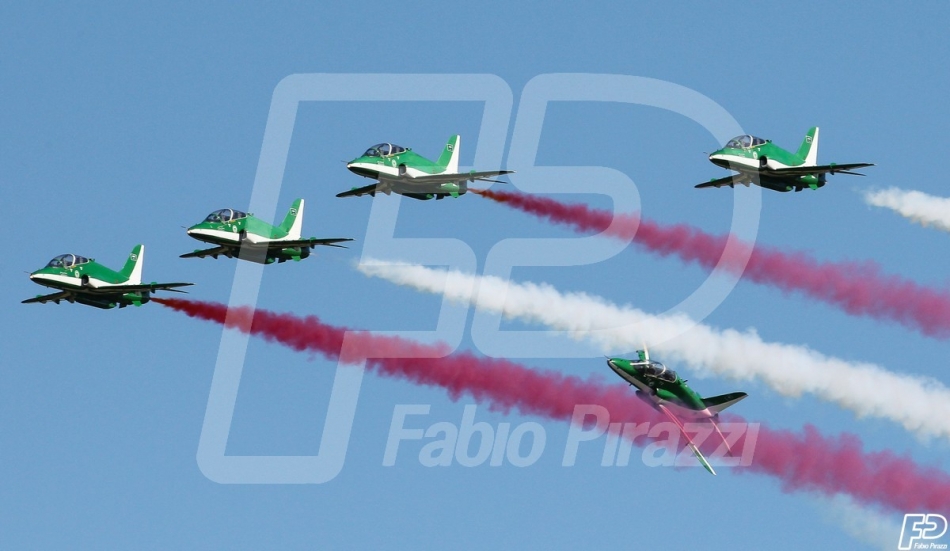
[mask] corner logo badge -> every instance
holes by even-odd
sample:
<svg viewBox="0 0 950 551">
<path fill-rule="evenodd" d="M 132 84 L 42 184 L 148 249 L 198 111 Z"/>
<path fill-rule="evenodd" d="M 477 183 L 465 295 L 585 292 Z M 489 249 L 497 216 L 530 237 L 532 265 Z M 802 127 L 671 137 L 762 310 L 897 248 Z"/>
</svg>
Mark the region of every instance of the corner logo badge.
<svg viewBox="0 0 950 551">
<path fill-rule="evenodd" d="M 912 549 L 948 549 L 948 543 L 915 543 L 916 540 L 935 540 L 942 537 L 947 533 L 948 521 L 943 515 L 933 513 L 919 514 L 905 514 L 898 545 L 898 549 L 902 551 L 908 551 Z"/>
</svg>

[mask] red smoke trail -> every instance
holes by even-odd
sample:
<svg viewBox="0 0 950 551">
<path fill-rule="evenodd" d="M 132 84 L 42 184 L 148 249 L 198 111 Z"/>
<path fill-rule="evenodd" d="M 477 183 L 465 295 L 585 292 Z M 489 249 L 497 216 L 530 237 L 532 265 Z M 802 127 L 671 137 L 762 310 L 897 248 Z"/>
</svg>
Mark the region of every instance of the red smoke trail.
<svg viewBox="0 0 950 551">
<path fill-rule="evenodd" d="M 576 404 L 598 404 L 609 410 L 611 422 L 654 422 L 663 420 L 623 385 L 609 385 L 549 371 L 534 370 L 506 360 L 475 357 L 470 353 L 460 353 L 436 359 L 378 358 L 373 356 L 445 353 L 447 349 L 398 338 L 373 336 L 370 332 L 350 332 L 348 339 L 358 339 L 357 352 L 343 359 L 352 361 L 368 358 L 367 366 L 381 374 L 408 380 L 414 383 L 445 388 L 454 399 L 466 394 L 496 409 L 507 411 L 516 408 L 523 413 L 570 422 Z M 950 476 L 938 469 L 918 467 L 910 458 L 896 456 L 890 451 L 865 453 L 857 437 L 849 435 L 834 438 L 821 435 L 815 428 L 806 425 L 804 433 L 770 429 L 761 425 L 750 470 L 779 478 L 786 490 L 814 490 L 829 494 L 844 492 L 865 503 L 878 503 L 896 511 L 950 511 Z M 192 317 L 213 321 L 300 351 L 317 352 L 329 358 L 339 358 L 346 329 L 327 325 L 314 316 L 300 317 L 241 307 L 229 311 L 226 305 L 176 299 L 151 299 Z M 640 436 L 634 441 L 641 446 L 648 442 L 647 437 Z M 738 417 L 729 422 L 743 422 Z"/>
<path fill-rule="evenodd" d="M 807 296 L 838 307 L 850 314 L 893 320 L 935 338 L 950 338 L 950 293 L 925 287 L 899 277 L 883 274 L 874 262 L 820 262 L 803 252 L 787 253 L 774 248 L 754 247 L 746 265 L 734 259 L 726 258 L 722 266 L 752 281 L 775 286 L 786 292 L 798 291 Z M 629 239 L 663 256 L 675 254 L 685 261 L 696 262 L 710 270 L 718 264 L 729 236 L 714 236 L 686 224 L 667 226 L 632 215 L 620 215 L 611 228 L 612 213 L 578 204 L 569 205 L 550 199 L 508 192 L 471 190 L 477 194 L 534 215 L 584 231 L 603 231 L 620 238 Z"/>
</svg>

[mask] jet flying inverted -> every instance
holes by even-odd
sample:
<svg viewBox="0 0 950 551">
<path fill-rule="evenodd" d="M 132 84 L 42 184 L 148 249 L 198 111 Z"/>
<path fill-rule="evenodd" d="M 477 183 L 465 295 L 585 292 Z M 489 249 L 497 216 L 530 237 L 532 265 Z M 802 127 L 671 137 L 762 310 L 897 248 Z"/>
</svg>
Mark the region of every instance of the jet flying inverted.
<svg viewBox="0 0 950 551">
<path fill-rule="evenodd" d="M 264 264 L 281 263 L 290 260 L 298 261 L 309 256 L 312 248 L 321 245 L 346 248 L 336 244 L 353 240 L 349 238 L 300 238 L 304 211 L 304 199 L 296 199 L 281 225 L 276 227 L 262 221 L 251 214 L 232 209 L 220 209 L 208 215 L 204 221 L 187 229 L 187 234 L 195 239 L 217 245 L 213 248 L 181 254 L 181 258 L 202 258 L 210 256 L 216 259 L 221 255 L 231 258 L 237 257 Z"/>
<path fill-rule="evenodd" d="M 378 192 L 388 194 L 395 193 L 422 200 L 434 199 L 442 199 L 447 196 L 457 197 L 467 192 L 467 182 L 482 181 L 504 183 L 491 178 L 514 172 L 506 170 L 458 173 L 458 165 L 460 142 L 460 136 L 456 135 L 450 138 L 441 156 L 434 162 L 428 160 L 415 153 L 409 148 L 387 143 L 378 144 L 371 147 L 361 156 L 349 162 L 346 167 L 356 174 L 364 177 L 376 179 L 375 183 L 337 194 L 337 197 L 343 197 L 368 195 L 373 196 Z"/>
<path fill-rule="evenodd" d="M 722 439 L 730 453 L 729 445 L 716 423 L 719 412 L 745 398 L 747 394 L 743 392 L 736 392 L 707 398 L 703 398 L 694 391 L 673 371 L 668 369 L 662 363 L 650 360 L 648 350 L 638 351 L 638 359 L 632 360 L 617 358 L 607 359 L 608 366 L 622 378 L 633 386 L 637 387 L 637 396 L 671 419 L 683 435 L 689 447 L 705 469 L 715 476 L 715 471 L 688 435 L 681 419 L 698 422 L 709 422 Z"/>
<path fill-rule="evenodd" d="M 117 272 L 103 266 L 92 259 L 72 254 L 63 254 L 52 259 L 45 267 L 30 274 L 30 279 L 38 284 L 61 290 L 56 293 L 40 296 L 22 301 L 24 303 L 45 303 L 51 301 L 58 304 L 64 300 L 71 303 L 78 303 L 104 309 L 131 305 L 140 306 L 149 301 L 151 292 L 162 290 L 181 292 L 175 288 L 193 285 L 190 283 L 141 283 L 144 248 L 141 244 L 134 247 L 123 269 Z"/>
<path fill-rule="evenodd" d="M 825 185 L 827 175 L 838 173 L 864 176 L 852 170 L 875 165 L 868 163 L 836 164 L 817 165 L 819 131 L 818 127 L 811 127 L 797 153 L 784 150 L 768 140 L 749 135 L 739 136 L 731 140 L 722 148 L 709 155 L 709 160 L 718 166 L 736 171 L 739 173 L 696 185 L 696 188 L 716 187 L 755 184 L 765 188 L 781 192 L 794 191 L 798 192 L 805 188 L 817 189 Z"/>
</svg>

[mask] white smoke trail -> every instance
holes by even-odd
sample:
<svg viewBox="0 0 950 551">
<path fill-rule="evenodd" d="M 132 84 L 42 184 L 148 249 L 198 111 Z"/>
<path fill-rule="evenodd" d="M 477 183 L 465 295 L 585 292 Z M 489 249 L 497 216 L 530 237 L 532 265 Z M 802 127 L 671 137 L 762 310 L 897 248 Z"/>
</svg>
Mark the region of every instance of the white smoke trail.
<svg viewBox="0 0 950 551">
<path fill-rule="evenodd" d="M 866 202 L 871 205 L 892 209 L 902 216 L 924 226 L 932 226 L 944 231 L 950 232 L 950 198 L 945 198 L 933 196 L 917 191 L 907 191 L 895 188 L 879 191 L 872 191 L 864 193 Z"/>
<path fill-rule="evenodd" d="M 517 283 L 490 276 L 476 276 L 455 271 L 436 270 L 417 265 L 368 260 L 358 266 L 363 273 L 419 290 L 443 295 L 454 302 L 474 304 L 476 308 L 565 331 L 574 339 L 590 341 L 608 352 L 628 352 L 645 343 L 663 343 L 650 348 L 688 366 L 695 372 L 720 375 L 737 380 L 760 379 L 781 395 L 796 397 L 807 392 L 863 416 L 889 419 L 922 436 L 950 437 L 950 391 L 938 381 L 904 374 L 898 375 L 874 364 L 852 362 L 825 356 L 806 347 L 764 342 L 754 331 L 719 330 L 693 321 L 685 315 L 654 316 L 629 306 L 616 306 L 601 298 L 581 293 L 562 293 L 548 284 Z"/>
<path fill-rule="evenodd" d="M 817 498 L 818 507 L 826 513 L 828 522 L 838 526 L 845 532 L 857 540 L 868 544 L 877 549 L 892 551 L 897 548 L 900 536 L 901 524 L 891 516 L 879 512 L 874 509 L 857 504 L 848 495 L 838 494 L 831 498 Z"/>
</svg>

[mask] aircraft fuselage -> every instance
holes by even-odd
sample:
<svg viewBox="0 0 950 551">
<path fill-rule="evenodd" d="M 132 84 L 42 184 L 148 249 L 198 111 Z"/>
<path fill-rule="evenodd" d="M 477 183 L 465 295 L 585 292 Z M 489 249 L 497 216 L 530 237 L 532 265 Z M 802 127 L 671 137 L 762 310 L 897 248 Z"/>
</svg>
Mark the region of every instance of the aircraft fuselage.
<svg viewBox="0 0 950 551">
<path fill-rule="evenodd" d="M 607 360 L 608 366 L 624 380 L 639 390 L 638 396 L 647 399 L 656 404 L 662 404 L 668 407 L 680 417 L 696 419 L 715 417 L 715 413 L 708 409 L 700 396 L 687 385 L 684 381 L 674 374 L 667 380 L 651 376 L 646 373 L 650 370 L 662 372 L 666 368 L 657 362 L 645 361 L 633 361 L 616 358 Z"/>
</svg>

